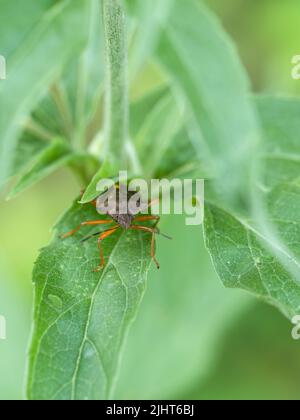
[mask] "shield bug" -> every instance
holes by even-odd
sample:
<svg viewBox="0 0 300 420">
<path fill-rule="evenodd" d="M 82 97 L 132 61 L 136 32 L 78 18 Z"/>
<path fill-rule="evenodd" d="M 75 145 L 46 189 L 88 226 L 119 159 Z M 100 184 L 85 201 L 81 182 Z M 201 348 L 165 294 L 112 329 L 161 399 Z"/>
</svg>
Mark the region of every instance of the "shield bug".
<svg viewBox="0 0 300 420">
<path fill-rule="evenodd" d="M 97 200 L 91 202 L 96 208 L 99 214 L 109 216 L 109 219 L 87 221 L 83 222 L 77 227 L 62 236 L 62 240 L 75 235 L 83 226 L 89 226 L 112 225 L 106 230 L 92 234 L 82 239 L 81 242 L 84 242 L 94 237 L 98 236 L 98 246 L 100 254 L 100 265 L 96 268 L 96 272 L 101 271 L 105 265 L 105 260 L 103 251 L 102 242 L 120 229 L 126 231 L 130 230 L 141 231 L 152 235 L 151 246 L 151 257 L 159 270 L 160 266 L 155 256 L 155 245 L 156 235 L 159 234 L 170 240 L 171 238 L 165 235 L 161 234 L 157 226 L 161 218 L 156 215 L 146 215 L 141 213 L 151 207 L 154 202 L 142 202 L 141 198 L 137 193 L 129 192 L 126 185 L 116 185 L 105 193 L 100 195 Z M 147 226 L 141 223 L 154 222 L 153 226 Z"/>
</svg>

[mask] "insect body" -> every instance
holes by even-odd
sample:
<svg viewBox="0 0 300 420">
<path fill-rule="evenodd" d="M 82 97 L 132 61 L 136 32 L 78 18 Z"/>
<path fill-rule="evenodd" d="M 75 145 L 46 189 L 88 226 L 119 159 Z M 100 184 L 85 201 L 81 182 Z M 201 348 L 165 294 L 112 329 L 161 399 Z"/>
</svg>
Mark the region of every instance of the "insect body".
<svg viewBox="0 0 300 420">
<path fill-rule="evenodd" d="M 72 236 L 85 226 L 113 225 L 108 229 L 83 238 L 82 243 L 93 237 L 98 236 L 98 244 L 100 255 L 100 264 L 95 271 L 101 271 L 105 265 L 105 260 L 102 246 L 102 242 L 120 229 L 127 231 L 130 230 L 142 231 L 152 235 L 151 248 L 151 256 L 157 267 L 159 270 L 160 266 L 155 255 L 155 244 L 156 234 L 161 234 L 157 226 L 160 220 L 160 216 L 150 215 L 139 215 L 134 212 L 129 210 L 125 213 L 120 211 L 120 207 L 124 206 L 124 200 L 121 196 L 120 187 L 118 187 L 117 201 L 112 209 L 107 208 L 104 204 L 107 197 L 102 198 L 102 195 L 95 201 L 91 202 L 97 209 L 99 213 L 108 215 L 111 218 L 104 220 L 83 221 L 78 227 L 63 235 L 62 239 Z M 149 226 L 137 224 L 143 222 L 148 222 L 153 221 L 155 225 Z M 146 206 L 151 207 L 151 203 Z M 169 239 L 166 235 L 162 235 Z"/>
</svg>

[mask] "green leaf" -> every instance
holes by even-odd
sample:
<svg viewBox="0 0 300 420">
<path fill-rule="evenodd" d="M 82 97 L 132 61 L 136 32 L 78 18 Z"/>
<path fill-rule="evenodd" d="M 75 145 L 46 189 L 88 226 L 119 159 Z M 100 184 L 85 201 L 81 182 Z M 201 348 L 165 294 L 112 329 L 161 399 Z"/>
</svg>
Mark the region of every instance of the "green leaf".
<svg viewBox="0 0 300 420">
<path fill-rule="evenodd" d="M 97 186 L 100 180 L 106 178 L 111 178 L 112 174 L 114 174 L 114 169 L 112 165 L 107 161 L 102 164 L 101 168 L 97 171 L 92 180 L 89 184 L 82 197 L 80 202 L 83 204 L 89 203 L 90 202 L 99 196 L 99 192 L 97 190 Z"/>
<path fill-rule="evenodd" d="M 226 287 L 245 289 L 279 308 L 286 316 L 291 317 L 300 311 L 300 286 L 269 250 L 270 245 L 261 235 L 248 225 L 225 211 L 212 205 L 207 205 L 206 210 L 205 227 L 206 245 L 212 257 L 217 273 Z M 285 233 L 291 235 L 289 239 L 291 243 L 300 238 L 299 217 L 291 222 L 290 229 Z M 300 205 L 300 188 L 297 192 L 298 199 L 296 204 Z M 287 226 L 288 220 L 283 219 L 282 223 Z M 283 215 L 277 213 L 278 217 Z"/>
<path fill-rule="evenodd" d="M 216 20 L 201 2 L 194 0 L 175 0 L 169 18 L 166 23 L 158 49 L 158 59 L 170 76 L 180 95 L 185 100 L 193 120 L 194 144 L 198 144 L 201 154 L 205 153 L 206 158 L 216 176 L 215 186 L 218 192 L 228 204 L 238 207 L 242 197 L 244 202 L 249 202 L 250 177 L 252 169 L 252 158 L 254 158 L 258 137 L 257 123 L 251 103 L 248 98 L 248 82 L 233 46 Z"/>
<path fill-rule="evenodd" d="M 36 26 L 20 45 L 15 53 L 8 61 L 9 74 L 7 80 L 1 84 L 0 95 L 0 130 L 1 134 L 0 151 L 0 185 L 10 171 L 17 140 L 22 130 L 22 125 L 24 121 L 46 92 L 48 87 L 58 75 L 64 66 L 73 56 L 81 51 L 85 44 L 87 37 L 85 20 L 87 20 L 89 0 L 66 0 L 58 3 L 46 13 Z"/>
<path fill-rule="evenodd" d="M 132 231 L 115 234 L 104 242 L 104 248 L 107 265 L 101 273 L 92 272 L 99 264 L 99 254 L 96 237 L 84 243 L 79 241 L 86 235 L 96 231 L 86 228 L 71 238 L 62 241 L 58 236 L 79 225 L 83 221 L 100 219 L 93 206 L 74 204 L 57 225 L 55 229 L 55 236 L 50 245 L 41 252 L 34 271 L 35 299 L 34 331 L 31 345 L 27 394 L 30 400 L 47 399 L 81 400 L 105 399 L 109 397 L 115 378 L 121 349 L 129 327 L 135 316 L 144 292 L 146 279 L 150 263 L 150 241 L 149 235 Z"/>
<path fill-rule="evenodd" d="M 17 195 L 49 175 L 58 169 L 70 163 L 74 156 L 69 146 L 64 141 L 57 139 L 52 142 L 49 146 L 42 150 L 40 154 L 35 158 L 32 161 L 29 167 L 20 177 L 16 184 L 11 191 L 7 199 L 13 198 Z"/>
<path fill-rule="evenodd" d="M 277 237 L 267 237 L 260 227 L 255 229 L 251 224 L 223 210 L 221 206 L 207 204 L 205 226 L 206 244 L 214 262 L 217 272 L 226 286 L 246 289 L 276 306 L 289 317 L 300 312 L 300 285 L 295 270 L 299 272 L 300 264 L 300 253 L 299 248 L 300 226 L 299 212 L 300 200 L 300 188 L 299 173 L 300 169 L 298 132 L 299 122 L 300 101 L 292 99 L 266 98 L 257 98 L 257 103 L 264 130 L 264 178 L 261 182 L 268 220 L 275 232 Z"/>
</svg>

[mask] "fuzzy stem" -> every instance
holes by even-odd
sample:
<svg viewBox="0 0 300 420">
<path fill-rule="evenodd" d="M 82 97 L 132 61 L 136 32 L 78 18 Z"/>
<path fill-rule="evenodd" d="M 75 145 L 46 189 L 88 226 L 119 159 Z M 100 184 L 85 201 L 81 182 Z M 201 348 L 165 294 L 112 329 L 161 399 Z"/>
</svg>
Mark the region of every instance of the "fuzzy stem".
<svg viewBox="0 0 300 420">
<path fill-rule="evenodd" d="M 129 111 L 128 94 L 127 71 L 127 55 L 125 27 L 125 16 L 123 8 L 119 0 L 102 0 L 106 62 L 106 82 L 105 93 L 106 97 L 105 118 L 105 124 L 104 128 L 106 151 L 108 158 L 114 170 L 126 169 L 125 164 L 125 145 L 128 138 L 128 127 Z"/>
</svg>

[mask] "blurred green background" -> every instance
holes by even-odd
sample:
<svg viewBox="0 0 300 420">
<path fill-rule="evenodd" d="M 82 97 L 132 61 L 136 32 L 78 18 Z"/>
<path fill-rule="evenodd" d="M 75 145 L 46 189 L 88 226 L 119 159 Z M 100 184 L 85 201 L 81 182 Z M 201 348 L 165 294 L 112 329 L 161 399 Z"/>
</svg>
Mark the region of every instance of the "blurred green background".
<svg viewBox="0 0 300 420">
<path fill-rule="evenodd" d="M 163 266 L 161 272 L 151 271 L 146 295 L 138 318 L 129 335 L 118 382 L 115 389 L 115 398 L 251 399 L 299 399 L 300 355 L 300 342 L 294 342 L 291 337 L 291 325 L 280 313 L 244 293 L 224 289 L 214 272 L 209 257 L 204 249 L 200 228 L 185 227 L 182 218 L 168 216 L 163 222 L 163 229 L 174 237 L 173 243 L 161 239 L 158 244 L 158 254 Z M 25 357 L 30 329 L 32 302 L 31 271 L 39 249 L 49 241 L 51 227 L 77 193 L 79 188 L 75 180 L 63 170 L 11 202 L 1 200 L 0 217 L 1 242 L 0 247 L 0 313 L 7 318 L 7 341 L 0 341 L 0 399 L 21 399 L 25 365 Z M 300 83 L 291 78 L 291 58 L 300 52 L 299 0 L 211 0 L 207 2 L 221 18 L 226 29 L 236 42 L 241 58 L 249 73 L 254 91 L 281 94 L 300 94 Z M 139 78 L 134 94 L 155 83 L 155 72 L 150 70 Z M 175 251 L 182 247 L 182 259 L 173 258 Z"/>
</svg>

